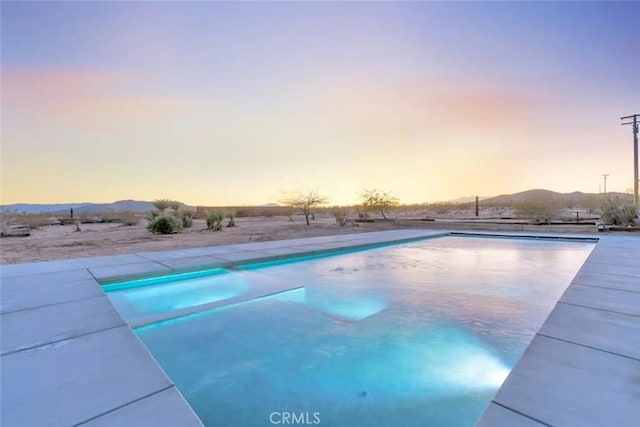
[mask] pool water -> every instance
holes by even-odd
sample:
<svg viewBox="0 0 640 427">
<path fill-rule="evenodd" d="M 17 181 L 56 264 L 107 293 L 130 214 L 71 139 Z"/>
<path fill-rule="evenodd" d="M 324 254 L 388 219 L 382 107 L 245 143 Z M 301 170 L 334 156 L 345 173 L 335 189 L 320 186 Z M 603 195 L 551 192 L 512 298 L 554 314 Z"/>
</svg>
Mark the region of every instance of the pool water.
<svg viewBox="0 0 640 427">
<path fill-rule="evenodd" d="M 208 289 L 206 276 L 184 280 L 184 292 L 180 292 L 180 282 L 147 282 L 144 287 L 114 288 L 110 295 L 119 309 L 134 317 L 150 312 L 166 312 L 203 301 L 228 299 L 231 304 L 139 328 L 135 331 L 207 426 L 269 426 L 294 414 L 298 423 L 340 426 L 473 426 L 594 246 L 588 243 L 508 239 L 446 237 L 300 261 L 284 261 L 246 266 L 240 271 L 216 272 Z M 260 288 L 261 278 L 266 283 L 281 282 L 284 291 L 271 296 L 239 301 L 237 296 Z M 252 280 L 238 280 L 244 275 Z"/>
</svg>

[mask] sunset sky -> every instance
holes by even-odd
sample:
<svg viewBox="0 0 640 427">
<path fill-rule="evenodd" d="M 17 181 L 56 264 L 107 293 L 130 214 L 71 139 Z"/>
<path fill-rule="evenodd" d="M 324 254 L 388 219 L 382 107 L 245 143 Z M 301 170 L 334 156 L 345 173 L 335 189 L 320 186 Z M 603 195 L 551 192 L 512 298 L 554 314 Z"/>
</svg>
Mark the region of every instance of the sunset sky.
<svg viewBox="0 0 640 427">
<path fill-rule="evenodd" d="M 2 93 L 1 204 L 22 202 L 45 203 L 170 198 L 196 205 L 234 205 L 276 202 L 295 189 L 313 188 L 328 196 L 332 204 L 354 203 L 365 188 L 387 189 L 404 202 L 430 202 L 474 195 L 489 196 L 538 188 L 560 191 L 598 192 L 603 173 L 609 173 L 607 191 L 624 191 L 633 187 L 633 146 L 630 126 L 620 126 L 620 117 L 640 112 L 640 2 L 491 3 L 487 2 L 359 3 L 75 2 L 1 2 Z"/>
</svg>

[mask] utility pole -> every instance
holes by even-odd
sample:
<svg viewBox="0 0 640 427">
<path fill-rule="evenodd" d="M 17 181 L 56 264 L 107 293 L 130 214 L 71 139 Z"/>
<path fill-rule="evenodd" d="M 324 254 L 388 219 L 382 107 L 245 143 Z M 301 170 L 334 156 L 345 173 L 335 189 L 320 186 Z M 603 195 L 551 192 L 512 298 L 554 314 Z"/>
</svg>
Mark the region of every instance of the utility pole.
<svg viewBox="0 0 640 427">
<path fill-rule="evenodd" d="M 607 178 L 610 174 L 606 173 L 608 174 L 602 174 L 601 176 L 605 177 L 604 178 L 604 195 L 606 199 L 606 184 Z"/>
<path fill-rule="evenodd" d="M 638 130 L 639 126 L 638 122 L 638 118 L 640 114 L 635 114 L 629 116 L 621 117 L 621 121 L 622 120 L 634 119 L 632 121 L 628 121 L 621 124 L 622 125 L 632 125 L 632 129 L 634 140 L 633 144 L 634 152 L 634 205 L 637 207 L 640 202 L 638 191 L 639 193 L 638 185 L 639 187 L 638 164 Z"/>
</svg>

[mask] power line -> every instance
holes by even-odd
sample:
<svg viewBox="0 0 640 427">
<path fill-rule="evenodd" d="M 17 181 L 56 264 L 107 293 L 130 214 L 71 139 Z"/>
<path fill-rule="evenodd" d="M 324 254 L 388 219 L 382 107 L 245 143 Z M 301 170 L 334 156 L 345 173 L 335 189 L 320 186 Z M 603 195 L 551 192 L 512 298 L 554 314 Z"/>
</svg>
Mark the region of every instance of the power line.
<svg viewBox="0 0 640 427">
<path fill-rule="evenodd" d="M 621 117 L 621 120 L 633 119 L 633 121 L 628 121 L 621 124 L 622 125 L 632 125 L 632 129 L 634 140 L 633 144 L 634 152 L 634 205 L 638 207 L 639 201 L 639 193 L 638 158 L 638 118 L 640 114 L 634 114 L 629 116 Z"/>
</svg>

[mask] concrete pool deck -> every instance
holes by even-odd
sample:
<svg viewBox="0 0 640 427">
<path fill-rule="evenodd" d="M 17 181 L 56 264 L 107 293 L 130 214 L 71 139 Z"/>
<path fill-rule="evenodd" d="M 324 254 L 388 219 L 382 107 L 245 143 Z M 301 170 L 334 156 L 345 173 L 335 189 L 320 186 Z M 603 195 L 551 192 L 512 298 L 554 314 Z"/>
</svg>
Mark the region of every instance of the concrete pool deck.
<svg viewBox="0 0 640 427">
<path fill-rule="evenodd" d="M 202 425 L 182 396 L 114 307 L 99 285 L 116 281 L 240 264 L 418 238 L 447 236 L 450 232 L 441 230 L 407 229 L 265 242 L 0 266 L 0 316 L 1 330 L 0 367 L 2 371 L 0 395 L 0 424 L 4 426 L 41 425 L 81 425 L 198 426 Z M 640 418 L 640 320 L 640 238 L 621 236 L 564 236 L 560 238 L 575 237 L 601 238 L 599 242 L 482 417 L 477 425 L 595 425 L 594 421 L 607 421 L 607 425 L 624 425 Z M 505 236 L 519 236 L 524 233 L 498 233 Z M 497 233 L 468 233 L 476 235 L 493 235 Z"/>
<path fill-rule="evenodd" d="M 605 235 L 600 240 L 529 345 L 479 421 L 476 427 L 503 426 L 640 426 L 640 237 Z"/>
</svg>

